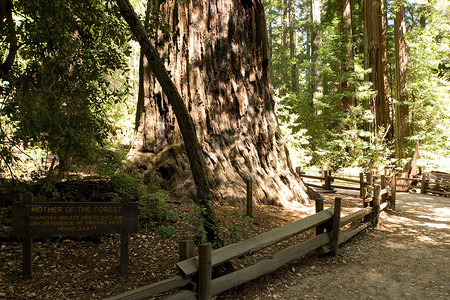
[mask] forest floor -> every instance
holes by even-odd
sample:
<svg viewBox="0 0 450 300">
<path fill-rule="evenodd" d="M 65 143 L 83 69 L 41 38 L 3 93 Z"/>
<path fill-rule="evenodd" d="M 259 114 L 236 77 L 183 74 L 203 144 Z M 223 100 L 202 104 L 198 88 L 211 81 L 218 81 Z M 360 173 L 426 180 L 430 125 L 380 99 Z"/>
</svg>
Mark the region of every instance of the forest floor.
<svg viewBox="0 0 450 300">
<path fill-rule="evenodd" d="M 450 295 L 449 281 L 450 277 L 449 259 L 450 255 L 450 198 L 414 194 L 400 194 L 396 212 L 382 212 L 379 228 L 367 229 L 340 247 L 338 256 L 312 254 L 286 265 L 270 274 L 219 295 L 218 299 L 402 299 L 448 299 Z M 153 228 L 143 229 L 131 236 L 129 274 L 124 276 L 119 275 L 119 235 L 100 236 L 95 238 L 71 238 L 65 237 L 36 239 L 34 245 L 33 276 L 32 280 L 22 280 L 21 275 L 21 242 L 8 238 L 11 223 L 6 209 L 2 209 L 0 215 L 0 299 L 100 299 L 177 275 L 178 241 L 192 235 L 189 223 L 184 218 L 176 223 L 177 231 L 171 238 L 163 240 Z M 242 210 L 229 206 L 216 206 L 227 244 L 250 237 L 314 213 L 314 206 L 307 206 L 300 211 L 270 206 L 259 206 L 255 208 L 253 221 L 243 217 Z M 265 249 L 243 259 L 233 261 L 233 267 L 239 268 L 271 255 L 281 248 L 312 236 L 314 232 L 310 231 L 302 235 Z M 343 197 L 343 215 L 347 214 L 361 207 L 361 200 L 349 194 L 323 194 L 326 207 L 331 206 L 335 196 Z M 193 210 L 189 200 L 173 203 L 174 209 L 185 215 Z"/>
</svg>

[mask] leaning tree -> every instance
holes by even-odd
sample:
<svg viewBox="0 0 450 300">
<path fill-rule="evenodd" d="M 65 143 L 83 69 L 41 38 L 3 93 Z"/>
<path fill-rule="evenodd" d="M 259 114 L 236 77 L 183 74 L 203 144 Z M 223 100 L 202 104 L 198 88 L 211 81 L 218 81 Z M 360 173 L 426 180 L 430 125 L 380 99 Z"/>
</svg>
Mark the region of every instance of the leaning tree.
<svg viewBox="0 0 450 300">
<path fill-rule="evenodd" d="M 245 198 L 245 181 L 253 179 L 255 198 L 263 203 L 285 205 L 308 202 L 307 190 L 294 171 L 274 113 L 274 96 L 270 79 L 268 43 L 263 5 L 260 0 L 158 1 L 149 0 L 147 11 L 149 23 L 148 33 L 187 107 L 195 126 L 195 130 L 208 171 L 208 181 L 215 199 L 240 204 Z M 140 86 L 136 122 L 136 131 L 129 157 L 149 176 L 160 178 L 163 185 L 178 193 L 195 193 L 195 187 L 191 174 L 191 168 L 180 128 L 168 98 L 151 69 L 151 63 L 142 55 L 140 73 Z"/>
</svg>

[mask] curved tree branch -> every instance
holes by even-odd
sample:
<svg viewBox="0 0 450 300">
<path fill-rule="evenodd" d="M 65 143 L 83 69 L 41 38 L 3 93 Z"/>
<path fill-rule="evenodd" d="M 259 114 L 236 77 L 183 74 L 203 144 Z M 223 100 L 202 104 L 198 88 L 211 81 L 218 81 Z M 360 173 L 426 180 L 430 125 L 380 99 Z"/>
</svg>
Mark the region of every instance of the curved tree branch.
<svg viewBox="0 0 450 300">
<path fill-rule="evenodd" d="M 201 207 L 203 212 L 203 218 L 207 239 L 216 247 L 223 247 L 223 241 L 215 216 L 211 191 L 208 181 L 206 166 L 196 134 L 194 125 L 183 100 L 175 85 L 169 76 L 166 69 L 157 52 L 151 43 L 144 27 L 137 16 L 128 0 L 116 0 L 122 16 L 128 24 L 137 41 L 140 43 L 142 51 L 147 58 L 151 69 L 168 98 L 168 100 L 176 116 L 182 135 L 193 177 L 197 190 L 197 198 L 195 203 Z"/>
</svg>

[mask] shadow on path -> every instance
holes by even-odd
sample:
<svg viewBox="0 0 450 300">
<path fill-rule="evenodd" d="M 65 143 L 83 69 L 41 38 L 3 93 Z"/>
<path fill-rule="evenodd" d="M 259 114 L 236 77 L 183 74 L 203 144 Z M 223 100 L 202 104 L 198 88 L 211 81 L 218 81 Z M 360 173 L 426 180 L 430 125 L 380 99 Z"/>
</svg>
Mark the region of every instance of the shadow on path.
<svg viewBox="0 0 450 300">
<path fill-rule="evenodd" d="M 277 294 L 277 299 L 331 299 L 335 300 L 364 299 L 450 299 L 450 287 L 448 283 L 450 279 L 450 198 L 417 194 L 397 193 L 397 211 L 382 212 L 380 226 L 357 236 L 341 247 L 337 258 L 327 256 L 317 261 L 315 266 L 300 267 L 300 278 L 285 290 Z M 340 191 L 344 194 L 349 194 L 349 191 Z"/>
</svg>

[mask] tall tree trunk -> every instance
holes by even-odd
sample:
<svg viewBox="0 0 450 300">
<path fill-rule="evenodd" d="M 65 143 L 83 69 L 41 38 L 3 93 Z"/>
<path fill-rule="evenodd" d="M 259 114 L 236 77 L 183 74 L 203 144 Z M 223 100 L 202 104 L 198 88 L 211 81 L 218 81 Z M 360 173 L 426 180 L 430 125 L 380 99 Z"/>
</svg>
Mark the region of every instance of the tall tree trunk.
<svg viewBox="0 0 450 300">
<path fill-rule="evenodd" d="M 352 24 L 351 1 L 349 0 L 339 0 L 339 8 L 341 16 L 341 22 L 340 26 L 341 32 L 343 37 L 347 37 L 345 44 L 346 56 L 342 66 L 341 70 L 347 73 L 354 71 L 354 65 L 353 42 Z M 348 95 L 344 95 L 342 101 L 342 105 L 345 110 L 350 109 L 355 106 L 355 97 Z M 352 88 L 351 82 L 343 80 L 340 85 L 341 92 L 352 92 L 353 86 Z"/>
<path fill-rule="evenodd" d="M 323 89 L 320 79 L 320 72 L 318 67 L 322 64 L 317 52 L 321 43 L 321 35 L 320 28 L 321 20 L 322 4 L 322 0 L 311 0 L 311 19 L 312 23 L 311 34 L 311 45 L 310 52 L 312 65 L 311 76 L 311 89 L 313 94 L 317 93 L 319 95 L 323 94 Z"/>
<path fill-rule="evenodd" d="M 364 25 L 365 29 L 366 55 L 367 66 L 373 70 L 369 75 L 369 79 L 373 82 L 373 87 L 377 92 L 373 105 L 375 117 L 375 124 L 374 131 L 376 134 L 381 126 L 386 130 L 390 128 L 389 107 L 389 86 L 387 72 L 386 32 L 385 0 L 364 0 Z M 392 140 L 392 133 L 387 135 L 388 140 Z"/>
<path fill-rule="evenodd" d="M 272 47 L 273 39 L 273 26 L 271 20 L 268 25 L 268 30 L 269 28 L 268 35 L 269 46 L 269 50 L 270 56 L 269 54 L 270 60 L 271 60 L 273 56 L 273 45 Z"/>
<path fill-rule="evenodd" d="M 287 42 L 287 27 L 288 9 L 288 0 L 282 0 L 282 17 L 281 21 L 282 33 L 282 45 L 283 47 L 286 46 Z"/>
<path fill-rule="evenodd" d="M 270 77 L 268 43 L 263 5 L 257 0 L 247 0 L 182 1 L 173 0 L 162 2 L 157 6 L 166 29 L 161 29 L 157 31 L 156 47 L 185 103 L 194 122 L 196 134 L 209 171 L 208 180 L 215 199 L 243 205 L 246 199 L 246 180 L 253 179 L 254 199 L 269 204 L 288 205 L 308 201 L 305 187 L 293 170 L 288 155 L 286 146 L 281 136 L 274 110 L 274 100 Z M 177 196 L 189 195 L 193 190 L 190 168 L 180 132 L 181 126 L 176 123 L 174 113 L 168 104 L 168 99 L 152 74 L 141 86 L 145 89 L 140 94 L 143 99 L 139 101 L 141 114 L 139 118 L 130 156 L 148 175 L 160 178 L 164 187 L 172 189 Z"/>
<path fill-rule="evenodd" d="M 396 76 L 396 98 L 397 102 L 395 106 L 395 149 L 396 159 L 404 158 L 404 153 L 405 139 L 409 133 L 409 116 L 407 88 L 407 63 L 408 57 L 407 53 L 406 38 L 405 6 L 400 6 L 397 11 L 394 22 L 395 48 Z"/>
<path fill-rule="evenodd" d="M 180 129 L 196 188 L 196 196 L 195 201 L 202 209 L 202 213 L 203 223 L 208 241 L 212 242 L 216 248 L 224 246 L 223 239 L 220 234 L 220 229 L 216 221 L 211 192 L 208 180 L 206 167 L 203 155 L 196 136 L 194 125 L 182 98 L 173 82 L 170 78 L 164 65 L 155 49 L 150 42 L 144 27 L 140 22 L 131 5 L 127 0 L 117 0 L 118 5 L 122 15 L 129 25 L 134 35 L 139 42 L 152 72 L 161 86 L 163 91 L 175 114 L 177 123 Z"/>
<path fill-rule="evenodd" d="M 298 93 L 299 89 L 298 66 L 296 56 L 296 37 L 294 28 L 295 26 L 294 20 L 295 12 L 295 7 L 292 0 L 288 0 L 288 10 L 289 32 L 289 38 L 290 58 L 292 63 L 291 70 L 291 88 L 294 93 Z"/>
</svg>

